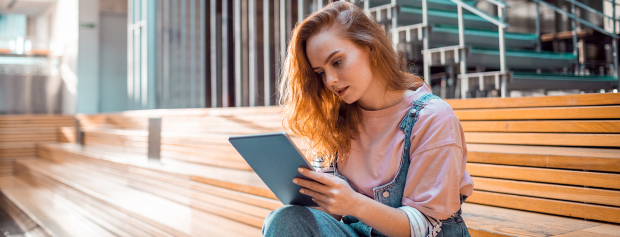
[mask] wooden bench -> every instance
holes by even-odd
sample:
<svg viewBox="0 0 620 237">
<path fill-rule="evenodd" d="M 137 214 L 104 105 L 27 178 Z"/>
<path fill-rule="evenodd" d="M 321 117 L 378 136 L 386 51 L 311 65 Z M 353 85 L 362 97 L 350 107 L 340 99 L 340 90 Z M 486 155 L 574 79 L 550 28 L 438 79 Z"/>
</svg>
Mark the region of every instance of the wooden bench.
<svg viewBox="0 0 620 237">
<path fill-rule="evenodd" d="M 282 131 L 279 107 L 258 107 L 254 108 L 228 108 L 136 111 L 122 113 L 78 116 L 84 128 L 85 145 L 48 143 L 38 146 L 38 159 L 17 162 L 19 179 L 39 184 L 69 200 L 91 200 L 75 204 L 84 210 L 93 205 L 92 213 L 107 217 L 93 221 L 115 234 L 148 232 L 177 235 L 200 235 L 199 226 L 192 230 L 178 226 L 173 218 L 162 218 L 126 204 L 124 200 L 144 200 L 144 204 L 162 203 L 168 207 L 164 213 L 179 213 L 198 212 L 191 221 L 193 225 L 216 226 L 216 233 L 259 235 L 262 221 L 269 212 L 282 205 L 227 142 L 229 135 Z M 529 98 L 447 100 L 463 123 L 468 143 L 468 170 L 474 179 L 475 191 L 463 206 L 464 217 L 473 236 L 618 236 L 620 229 L 618 223 L 619 161 L 618 128 L 620 97 L 617 93 Z M 145 158 L 148 117 L 162 118 L 162 163 L 151 163 Z"/>
<path fill-rule="evenodd" d="M 452 100 L 448 101 L 461 121 L 464 129 L 469 151 L 467 169 L 474 179 L 475 192 L 468 202 L 543 213 L 614 223 L 620 223 L 620 94 L 593 94 L 584 95 L 496 99 Z"/>
<path fill-rule="evenodd" d="M 36 143 L 41 142 L 58 142 L 60 138 L 59 128 L 65 126 L 73 126 L 75 121 L 73 116 L 51 115 L 0 115 L 0 176 L 9 176 L 13 175 L 13 166 L 14 160 L 27 158 L 36 156 Z"/>
</svg>

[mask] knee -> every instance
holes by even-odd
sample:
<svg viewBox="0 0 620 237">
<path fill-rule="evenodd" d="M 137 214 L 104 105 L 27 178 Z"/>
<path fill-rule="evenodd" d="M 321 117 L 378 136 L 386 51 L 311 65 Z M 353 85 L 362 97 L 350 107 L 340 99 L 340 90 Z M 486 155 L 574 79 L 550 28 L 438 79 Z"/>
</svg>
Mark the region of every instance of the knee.
<svg viewBox="0 0 620 237">
<path fill-rule="evenodd" d="M 269 224 L 277 223 L 288 222 L 293 222 L 307 215 L 309 211 L 306 207 L 295 205 L 285 205 L 273 211 L 266 217 L 264 225 Z"/>
<path fill-rule="evenodd" d="M 262 231 L 264 236 L 270 236 L 269 232 L 273 234 L 282 232 L 285 233 L 292 229 L 296 229 L 300 227 L 299 225 L 309 224 L 308 219 L 312 217 L 311 211 L 306 207 L 294 205 L 287 205 L 279 208 L 271 212 L 265 219 L 263 225 Z"/>
</svg>

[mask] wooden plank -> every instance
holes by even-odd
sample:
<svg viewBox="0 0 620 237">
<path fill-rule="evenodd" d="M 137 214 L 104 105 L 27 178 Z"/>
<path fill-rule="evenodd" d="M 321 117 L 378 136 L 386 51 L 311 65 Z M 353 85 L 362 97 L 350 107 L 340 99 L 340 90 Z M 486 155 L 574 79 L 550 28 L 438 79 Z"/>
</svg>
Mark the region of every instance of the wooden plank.
<svg viewBox="0 0 620 237">
<path fill-rule="evenodd" d="M 616 120 L 547 120 L 545 121 L 462 121 L 461 123 L 465 132 L 536 132 L 559 133 L 620 133 L 620 121 Z"/>
<path fill-rule="evenodd" d="M 458 99 L 452 99 L 444 100 L 454 109 L 467 109 L 490 108 L 512 108 L 535 107 L 549 107 L 572 106 L 610 105 L 616 105 L 620 104 L 620 94 L 614 93 L 607 93 L 605 94 L 589 94 L 569 95 L 555 96 L 533 97 L 503 98 L 477 98 L 464 100 Z"/>
<path fill-rule="evenodd" d="M 563 184 L 581 186 L 620 189 L 620 174 L 588 172 L 551 169 L 511 166 L 484 164 L 468 163 L 466 167 L 471 176 L 496 178 L 528 181 L 550 183 Z"/>
<path fill-rule="evenodd" d="M 620 172 L 620 151 L 616 149 L 584 148 L 556 147 L 526 146 L 512 145 L 467 144 L 468 153 L 467 162 L 479 163 L 502 164 L 509 165 L 567 169 L 615 172 Z"/>
<path fill-rule="evenodd" d="M 620 208 L 579 203 L 546 199 L 528 197 L 506 194 L 495 193 L 483 191 L 475 191 L 473 195 L 468 198 L 467 202 L 522 210 L 566 216 L 594 220 L 616 223 L 620 223 Z"/>
<path fill-rule="evenodd" d="M 83 195 L 96 200 L 111 209 L 115 209 L 126 213 L 130 219 L 134 218 L 175 236 L 192 236 L 196 235 L 221 236 L 242 236 L 259 234 L 260 230 L 234 221 L 203 212 L 197 212 L 186 205 L 167 200 L 157 196 L 122 185 L 94 178 L 86 172 L 74 172 L 77 170 L 64 168 L 62 165 L 54 164 L 40 160 L 26 162 L 19 162 L 28 169 L 60 185 L 76 191 Z M 214 225 L 209 223 L 219 223 Z"/>
<path fill-rule="evenodd" d="M 494 109 L 454 110 L 455 114 L 461 121 L 474 120 L 480 121 L 481 120 L 546 120 L 569 119 L 616 119 L 620 118 L 620 106 L 591 106 L 589 107 L 551 107 L 529 108 Z"/>
<path fill-rule="evenodd" d="M 528 196 L 579 202 L 586 203 L 607 205 L 620 207 L 620 191 L 612 190 L 579 187 L 560 185 L 535 183 L 529 182 L 506 180 L 488 178 L 472 177 L 475 189 L 485 191 L 504 193 Z"/>
<path fill-rule="evenodd" d="M 620 236 L 620 226 L 616 225 L 604 224 L 606 225 L 602 225 L 589 228 L 577 231 L 567 233 L 559 235 L 555 235 L 558 237 L 579 237 L 586 236 L 609 237 L 616 237 Z"/>
<path fill-rule="evenodd" d="M 33 128 L 0 128 L 0 135 L 17 134 L 39 134 L 56 133 L 58 129 L 56 128 L 39 128 L 35 127 Z"/>
<path fill-rule="evenodd" d="M 573 218 L 537 213 L 498 207 L 489 206 L 465 202 L 461 207 L 465 224 L 470 228 L 470 234 L 472 234 L 471 229 L 475 229 L 504 236 L 538 236 L 542 237 L 549 236 L 553 236 L 570 232 L 582 230 L 603 225 L 598 222 L 581 220 Z"/>
<path fill-rule="evenodd" d="M 588 134 L 566 133 L 504 133 L 482 132 L 465 132 L 465 138 L 468 143 L 504 144 L 529 145 L 565 146 L 576 146 L 599 147 L 620 147 L 620 134 Z"/>
</svg>

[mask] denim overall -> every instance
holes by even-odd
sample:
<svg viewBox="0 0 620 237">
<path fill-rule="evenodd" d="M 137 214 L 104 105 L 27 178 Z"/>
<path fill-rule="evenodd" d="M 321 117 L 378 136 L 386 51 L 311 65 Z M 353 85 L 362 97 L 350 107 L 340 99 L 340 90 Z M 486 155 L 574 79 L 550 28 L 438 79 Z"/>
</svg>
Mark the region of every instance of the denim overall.
<svg viewBox="0 0 620 237">
<path fill-rule="evenodd" d="M 410 140 L 413 127 L 418 120 L 420 110 L 424 108 L 425 105 L 429 100 L 441 98 L 431 94 L 426 94 L 414 101 L 411 109 L 399 124 L 399 128 L 405 132 L 404 147 L 401 161 L 399 169 L 395 177 L 391 182 L 373 189 L 374 197 L 370 197 L 375 200 L 391 207 L 396 208 L 402 207 L 402 202 L 405 185 L 410 163 L 410 154 L 411 144 Z M 452 216 L 445 220 L 441 220 L 442 223 L 441 230 L 436 236 L 470 236 L 466 226 L 461 216 L 461 209 Z M 344 216 L 342 221 L 352 227 L 358 235 L 371 237 L 378 236 L 386 236 L 363 223 L 353 216 Z M 337 163 L 334 161 L 334 174 L 348 182 L 346 178 L 338 172 Z M 461 203 L 468 197 L 461 195 L 460 199 Z"/>
</svg>

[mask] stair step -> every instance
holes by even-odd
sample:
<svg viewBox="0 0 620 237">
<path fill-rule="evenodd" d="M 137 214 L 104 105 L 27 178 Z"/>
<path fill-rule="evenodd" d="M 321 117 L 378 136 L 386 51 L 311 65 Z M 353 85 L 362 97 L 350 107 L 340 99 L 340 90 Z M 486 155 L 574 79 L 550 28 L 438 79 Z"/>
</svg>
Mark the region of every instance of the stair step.
<svg viewBox="0 0 620 237">
<path fill-rule="evenodd" d="M 423 21 L 422 16 L 423 11 L 421 7 L 407 6 L 401 6 L 400 11 L 398 17 L 398 26 L 410 25 L 420 23 Z M 433 24 L 458 25 L 458 15 L 456 11 L 449 11 L 437 9 L 432 9 L 428 8 L 428 22 Z M 494 24 L 477 15 L 465 11 L 463 16 L 464 22 L 465 27 L 469 27 L 486 29 L 497 29 L 497 25 Z"/>
<path fill-rule="evenodd" d="M 223 193 L 205 192 L 193 189 L 187 185 L 177 185 L 183 181 L 178 178 L 167 176 L 154 177 L 156 174 L 145 172 L 124 172 L 109 168 L 86 163 L 80 164 L 74 164 L 72 163 L 62 165 L 73 165 L 77 169 L 81 169 L 85 170 L 101 179 L 105 179 L 120 184 L 157 195 L 184 205 L 190 206 L 201 210 L 259 228 L 261 228 L 263 223 L 263 219 L 274 209 L 282 205 L 272 199 L 269 206 L 265 207 L 258 206 L 237 200 L 241 197 L 249 198 L 245 194 L 227 190 L 216 190 Z M 176 179 L 176 183 L 170 183 L 168 179 Z M 251 199 L 260 199 L 260 197 L 254 197 Z M 280 205 L 273 205 L 275 203 Z"/>
<path fill-rule="evenodd" d="M 44 177 L 56 189 L 69 189 L 85 197 L 93 199 L 112 210 L 119 211 L 134 220 L 164 233 L 177 236 L 208 235 L 220 236 L 239 235 L 248 235 L 255 236 L 259 235 L 260 230 L 225 218 L 203 212 L 149 193 L 132 188 L 109 179 L 101 179 L 101 177 L 94 177 L 90 172 L 76 169 L 77 168 L 42 160 L 19 161 L 17 164 L 40 177 L 35 179 L 39 182 L 43 182 Z M 215 225 L 206 225 L 206 223 L 219 223 Z"/>
<path fill-rule="evenodd" d="M 211 213 L 216 209 L 223 211 L 214 213 L 230 218 L 234 215 L 236 219 L 256 227 L 262 227 L 262 220 L 270 211 L 282 206 L 269 190 L 260 189 L 260 192 L 270 193 L 270 197 L 258 196 L 251 192 L 248 193 L 220 186 L 216 186 L 198 182 L 192 181 L 190 176 L 183 173 L 189 169 L 178 170 L 170 169 L 163 171 L 155 166 L 141 165 L 137 162 L 129 164 L 115 162 L 112 156 L 123 157 L 121 153 L 103 155 L 92 152 L 92 148 L 88 147 L 81 150 L 71 150 L 72 144 L 47 144 L 40 147 L 41 157 L 52 160 L 58 160 L 58 157 L 64 157 L 61 162 L 80 166 L 94 173 L 98 173 L 108 178 L 145 191 L 150 192 L 186 205 L 195 205 L 200 209 Z M 227 169 L 223 169 L 221 173 L 226 174 Z M 188 164 L 195 167 L 200 165 Z M 203 207 L 214 206 L 208 209 Z M 142 160 L 147 161 L 143 155 Z M 227 178 L 225 174 L 221 178 Z M 233 187 L 240 185 L 236 183 Z"/>
<path fill-rule="evenodd" d="M 487 29 L 466 28 L 464 32 L 465 40 L 466 45 L 476 47 L 499 47 L 499 34 L 496 28 L 491 30 Z M 458 26 L 454 25 L 449 25 L 433 24 L 430 33 L 430 39 L 429 43 L 431 48 L 447 45 L 459 45 L 459 40 L 458 36 L 459 32 Z M 526 34 L 505 32 L 505 43 L 507 48 L 522 48 L 533 49 L 537 43 L 537 36 L 534 34 Z"/>
<path fill-rule="evenodd" d="M 16 177 L 4 177 L 0 179 L 2 184 L 1 188 L 4 200 L 3 209 L 5 204 L 15 206 L 17 209 L 12 209 L 11 213 L 22 213 L 32 222 L 28 224 L 30 232 L 33 236 L 102 236 L 102 237 L 123 235 L 130 236 L 127 232 L 116 230 L 114 234 L 105 223 L 92 221 L 92 218 L 97 218 L 97 215 L 84 215 L 87 211 L 63 197 L 42 186 L 32 184 Z"/>
</svg>

